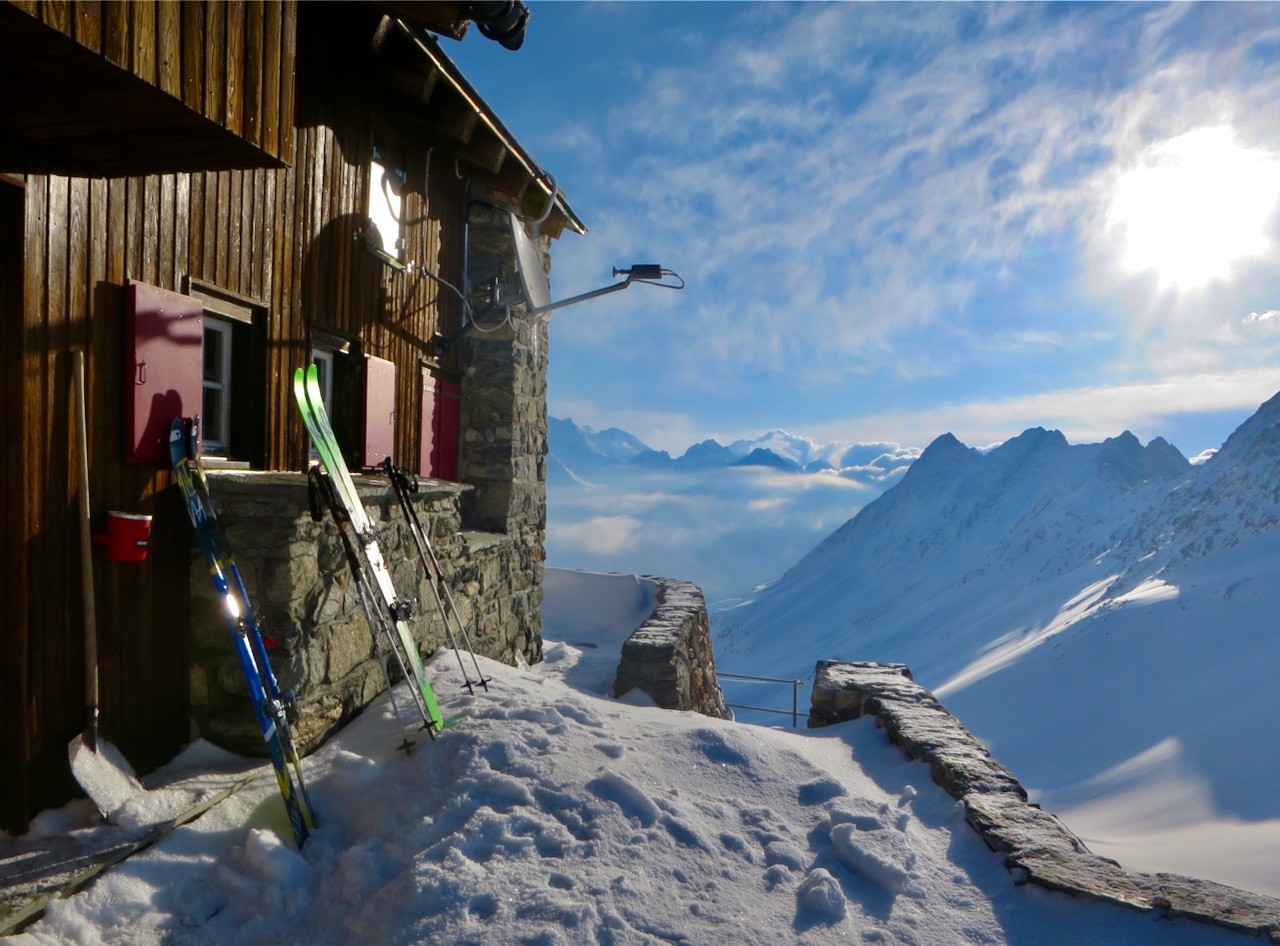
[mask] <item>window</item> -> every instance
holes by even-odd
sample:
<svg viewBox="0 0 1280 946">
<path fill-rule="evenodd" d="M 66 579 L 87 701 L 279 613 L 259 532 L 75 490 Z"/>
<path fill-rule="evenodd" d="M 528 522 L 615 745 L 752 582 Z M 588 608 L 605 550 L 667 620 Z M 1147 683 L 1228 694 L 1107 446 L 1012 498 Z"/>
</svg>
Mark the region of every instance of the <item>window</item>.
<svg viewBox="0 0 1280 946">
<path fill-rule="evenodd" d="M 231 361 L 233 344 L 231 324 L 206 313 L 203 329 L 203 387 L 201 429 L 203 451 L 209 455 L 227 457 L 230 445 L 231 401 L 232 384 Z"/>
<path fill-rule="evenodd" d="M 322 392 L 322 397 L 327 413 L 331 416 L 333 412 L 333 374 L 335 353 L 334 349 L 314 348 L 312 352 L 312 361 L 316 365 L 319 384 Z"/>
<path fill-rule="evenodd" d="M 360 422 L 361 379 L 359 342 L 318 328 L 312 331 L 311 358 L 316 367 L 323 400 L 339 445 L 350 467 L 356 468 L 359 456 L 358 445 Z M 312 446 L 310 456 L 316 456 Z"/>
<path fill-rule="evenodd" d="M 188 278 L 185 283 L 186 294 L 203 305 L 201 427 L 203 452 L 211 458 L 231 465 L 264 468 L 266 464 L 266 329 L 268 308 L 262 303 L 210 284 Z"/>
<path fill-rule="evenodd" d="M 375 148 L 369 166 L 369 187 L 367 196 L 368 220 L 367 244 L 373 252 L 389 262 L 401 263 L 405 262 L 405 239 L 403 229 L 403 195 L 406 187 L 407 175 L 386 151 Z"/>
</svg>

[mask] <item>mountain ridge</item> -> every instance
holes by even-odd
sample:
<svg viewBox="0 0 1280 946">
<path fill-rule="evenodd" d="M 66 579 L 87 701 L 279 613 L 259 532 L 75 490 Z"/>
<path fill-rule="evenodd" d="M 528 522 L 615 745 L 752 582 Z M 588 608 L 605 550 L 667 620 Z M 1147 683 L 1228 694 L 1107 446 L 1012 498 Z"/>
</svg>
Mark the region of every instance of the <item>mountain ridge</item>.
<svg viewBox="0 0 1280 946">
<path fill-rule="evenodd" d="M 1179 866 L 1141 860 L 1134 869 L 1179 869 L 1253 889 L 1280 891 L 1280 801 L 1271 789 L 1280 776 L 1280 761 L 1261 748 L 1280 741 L 1274 677 L 1280 649 L 1272 624 L 1280 600 L 1280 401 L 1278 394 L 1247 419 L 1206 462 L 1196 467 L 1160 437 L 1143 446 L 1129 431 L 1095 444 L 1069 444 L 1060 432 L 1034 427 L 984 453 L 946 433 L 933 441 L 898 482 L 749 599 L 714 616 L 718 667 L 745 674 L 805 678 L 818 658 L 903 662 L 959 719 L 1099 853 L 1121 860 L 1178 849 Z M 1251 868 L 1235 849 L 1247 829 Z M 759 705 L 769 696 L 750 692 L 737 701 Z"/>
</svg>

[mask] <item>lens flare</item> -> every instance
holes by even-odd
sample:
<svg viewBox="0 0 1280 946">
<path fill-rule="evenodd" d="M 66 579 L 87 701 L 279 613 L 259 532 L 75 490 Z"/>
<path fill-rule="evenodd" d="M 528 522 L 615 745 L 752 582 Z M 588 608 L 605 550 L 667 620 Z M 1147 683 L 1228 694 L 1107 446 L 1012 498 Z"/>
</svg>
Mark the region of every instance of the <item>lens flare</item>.
<svg viewBox="0 0 1280 946">
<path fill-rule="evenodd" d="M 1280 156 L 1240 145 L 1231 127 L 1219 126 L 1198 129 L 1151 146 L 1142 154 L 1136 167 L 1123 174 L 1116 183 L 1106 223 L 1121 239 L 1120 266 L 1130 273 L 1154 272 L 1162 288 L 1178 290 L 1199 289 L 1212 281 L 1228 280 L 1237 261 L 1266 254 L 1272 244 L 1267 224 L 1280 196 Z"/>
</svg>

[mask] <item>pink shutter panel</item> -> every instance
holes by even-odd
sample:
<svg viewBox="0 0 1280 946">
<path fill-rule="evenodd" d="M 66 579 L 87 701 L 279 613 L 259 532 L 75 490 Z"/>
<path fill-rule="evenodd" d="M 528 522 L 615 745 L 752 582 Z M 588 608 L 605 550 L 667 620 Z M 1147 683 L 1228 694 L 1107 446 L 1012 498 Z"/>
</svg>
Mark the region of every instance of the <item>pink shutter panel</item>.
<svg viewBox="0 0 1280 946">
<path fill-rule="evenodd" d="M 439 380 L 437 384 L 431 475 L 438 479 L 456 481 L 458 474 L 460 410 L 460 386 L 455 382 Z"/>
<path fill-rule="evenodd" d="M 395 431 L 395 364 L 387 360 L 365 354 L 363 377 L 363 450 L 361 464 L 362 469 L 371 469 L 381 464 L 384 459 L 393 455 Z"/>
<path fill-rule="evenodd" d="M 172 419 L 181 416 L 191 417 L 201 413 L 203 386 L 203 303 L 197 299 L 132 280 L 126 280 L 126 305 L 124 393 L 125 462 L 134 463 L 169 463 L 167 436 Z"/>
</svg>

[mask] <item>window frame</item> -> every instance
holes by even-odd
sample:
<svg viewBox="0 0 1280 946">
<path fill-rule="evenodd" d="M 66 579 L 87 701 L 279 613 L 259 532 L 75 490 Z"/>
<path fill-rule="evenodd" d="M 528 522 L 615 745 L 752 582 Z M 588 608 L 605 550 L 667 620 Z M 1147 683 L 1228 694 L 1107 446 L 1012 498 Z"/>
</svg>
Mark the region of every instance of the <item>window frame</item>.
<svg viewBox="0 0 1280 946">
<path fill-rule="evenodd" d="M 231 411 L 233 380 L 232 370 L 233 328 L 232 322 L 206 310 L 203 321 L 202 391 L 200 432 L 202 452 L 228 459 L 230 450 L 233 419 Z M 211 334 L 219 337 L 221 350 L 215 366 L 218 377 L 211 379 L 206 376 L 209 368 L 208 353 L 209 338 Z M 212 392 L 218 401 L 221 420 L 221 430 L 210 430 L 208 423 L 207 399 Z"/>
</svg>

